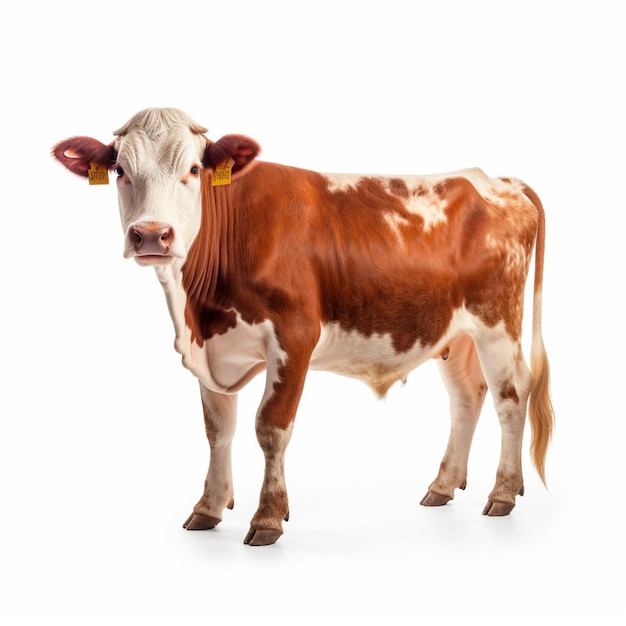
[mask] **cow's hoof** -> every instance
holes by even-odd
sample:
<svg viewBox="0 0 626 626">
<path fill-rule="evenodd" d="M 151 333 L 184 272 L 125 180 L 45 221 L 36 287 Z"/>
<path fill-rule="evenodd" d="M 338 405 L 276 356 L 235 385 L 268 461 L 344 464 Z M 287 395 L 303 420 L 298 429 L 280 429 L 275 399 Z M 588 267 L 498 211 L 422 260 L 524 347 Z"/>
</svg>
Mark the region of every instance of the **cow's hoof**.
<svg viewBox="0 0 626 626">
<path fill-rule="evenodd" d="M 492 516 L 505 516 L 509 514 L 513 509 L 515 505 L 511 503 L 505 502 L 488 501 L 482 513 L 483 515 Z"/>
<path fill-rule="evenodd" d="M 251 528 L 246 536 L 244 540 L 244 544 L 252 546 L 261 546 L 274 544 L 282 534 L 282 531 L 270 529 L 269 530 L 255 529 Z"/>
<path fill-rule="evenodd" d="M 190 530 L 206 530 L 215 528 L 221 521 L 220 519 L 205 515 L 192 513 L 183 525 L 183 528 Z"/>
<path fill-rule="evenodd" d="M 424 506 L 440 506 L 444 505 L 448 502 L 453 499 L 452 497 L 440 494 L 430 491 L 429 490 L 420 503 L 420 504 Z"/>
</svg>

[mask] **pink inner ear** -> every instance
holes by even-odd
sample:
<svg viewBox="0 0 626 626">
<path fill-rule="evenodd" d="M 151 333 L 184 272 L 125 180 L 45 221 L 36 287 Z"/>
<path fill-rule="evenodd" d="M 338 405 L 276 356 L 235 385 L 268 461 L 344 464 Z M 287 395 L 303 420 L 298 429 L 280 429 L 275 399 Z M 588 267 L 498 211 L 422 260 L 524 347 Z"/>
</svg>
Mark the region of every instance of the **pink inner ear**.
<svg viewBox="0 0 626 626">
<path fill-rule="evenodd" d="M 81 157 L 80 153 L 79 153 L 74 150 L 70 148 L 71 149 L 68 149 L 63 152 L 63 156 L 64 156 L 71 159 L 77 159 Z"/>
</svg>

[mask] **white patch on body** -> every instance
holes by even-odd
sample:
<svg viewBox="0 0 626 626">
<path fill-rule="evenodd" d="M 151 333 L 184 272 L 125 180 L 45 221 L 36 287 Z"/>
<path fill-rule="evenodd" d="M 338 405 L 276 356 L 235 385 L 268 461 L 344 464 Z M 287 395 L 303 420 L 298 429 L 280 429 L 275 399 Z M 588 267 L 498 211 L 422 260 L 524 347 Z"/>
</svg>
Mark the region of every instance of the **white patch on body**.
<svg viewBox="0 0 626 626">
<path fill-rule="evenodd" d="M 441 223 L 445 223 L 447 219 L 446 214 L 447 203 L 444 201 L 434 192 L 432 184 L 425 184 L 424 178 L 414 177 L 403 178 L 407 185 L 409 190 L 409 198 L 405 201 L 405 205 L 408 211 L 421 217 L 424 221 L 424 230 L 428 231 L 434 226 Z"/>
<path fill-rule="evenodd" d="M 404 217 L 394 212 L 388 211 L 383 216 L 389 227 L 396 237 L 400 246 L 404 248 L 406 244 L 403 235 L 401 231 L 401 227 L 406 227 L 410 226 L 410 222 Z"/>
<path fill-rule="evenodd" d="M 483 370 L 490 388 L 497 389 L 502 385 L 510 383 L 526 385 L 528 381 L 524 380 L 528 375 L 527 368 L 519 365 L 524 361 L 519 342 L 511 338 L 506 329 L 505 323 L 501 321 L 491 327 L 477 320 L 473 334 Z M 494 397 L 496 404 L 500 401 L 498 397 Z"/>
<path fill-rule="evenodd" d="M 360 181 L 364 176 L 357 174 L 345 174 L 325 173 L 321 175 L 328 181 L 328 188 L 331 193 L 344 192 L 350 189 L 356 189 Z"/>
</svg>

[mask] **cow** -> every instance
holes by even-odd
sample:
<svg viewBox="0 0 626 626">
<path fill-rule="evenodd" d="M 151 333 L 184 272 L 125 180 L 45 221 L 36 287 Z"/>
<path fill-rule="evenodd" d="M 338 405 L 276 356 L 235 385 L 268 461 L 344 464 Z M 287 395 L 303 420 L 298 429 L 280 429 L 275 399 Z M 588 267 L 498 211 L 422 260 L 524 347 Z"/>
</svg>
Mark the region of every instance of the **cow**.
<svg viewBox="0 0 626 626">
<path fill-rule="evenodd" d="M 214 142 L 206 129 L 177 108 L 150 108 L 137 113 L 115 133 L 109 144 L 81 135 L 62 141 L 52 148 L 54 158 L 76 175 L 115 173 L 126 257 L 154 269 L 163 288 L 175 330 L 175 349 L 199 383 L 210 461 L 202 495 L 183 527 L 189 530 L 211 529 L 221 522 L 224 509 L 234 507 L 231 455 L 238 392 L 255 376 L 265 371 L 265 386 L 255 420 L 256 435 L 266 461 L 259 503 L 243 543 L 253 546 L 274 544 L 281 535 L 289 510 L 283 463 L 308 369 L 323 370 L 362 380 L 381 397 L 425 360 L 436 359 L 450 399 L 451 426 L 448 443 L 437 474 L 420 504 L 439 507 L 453 499 L 455 490 L 465 488 L 471 442 L 487 390 L 491 394 L 501 428 L 501 452 L 494 485 L 482 514 L 489 516 L 508 516 L 523 491 L 522 442 L 528 406 L 533 464 L 545 485 L 545 460 L 555 420 L 549 390 L 549 366 L 542 336 L 542 293 L 545 234 L 545 213 L 537 194 L 518 178 L 491 178 L 478 168 L 440 175 L 410 176 L 327 174 L 259 160 L 260 144 L 244 135 L 229 134 Z M 533 253 L 535 258 L 530 369 L 524 360 L 521 344 L 525 286 Z"/>
</svg>

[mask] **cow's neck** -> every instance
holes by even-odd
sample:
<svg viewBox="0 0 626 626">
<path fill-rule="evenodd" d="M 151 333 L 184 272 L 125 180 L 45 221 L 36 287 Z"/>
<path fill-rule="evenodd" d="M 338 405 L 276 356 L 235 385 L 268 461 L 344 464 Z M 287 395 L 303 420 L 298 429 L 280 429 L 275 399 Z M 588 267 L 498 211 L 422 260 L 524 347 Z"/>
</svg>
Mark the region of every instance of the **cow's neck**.
<svg viewBox="0 0 626 626">
<path fill-rule="evenodd" d="M 192 302 L 214 300 L 216 291 L 218 277 L 222 260 L 222 250 L 224 245 L 228 246 L 228 210 L 230 203 L 230 191 L 223 186 L 213 187 L 207 181 L 203 184 L 202 195 L 202 215 L 199 232 L 189 250 L 186 261 L 182 269 L 183 273 L 183 285 L 189 297 Z"/>
<path fill-rule="evenodd" d="M 202 197 L 202 216 L 199 232 L 190 248 L 185 262 L 182 268 L 182 286 L 186 294 L 185 323 L 191 330 L 193 340 L 200 344 L 214 334 L 225 333 L 231 322 L 229 318 L 230 303 L 223 302 L 223 295 L 218 287 L 220 280 L 228 271 L 229 251 L 234 251 L 234 231 L 231 186 L 212 186 L 209 174 L 203 182 Z M 207 328 L 207 318 L 211 321 Z"/>
<path fill-rule="evenodd" d="M 175 259 L 171 264 L 155 267 L 157 276 L 164 290 L 169 310 L 175 329 L 175 349 L 183 356 L 183 363 L 211 388 L 220 388 L 206 368 L 202 354 L 205 340 L 216 334 L 222 334 L 235 324 L 235 313 L 227 303 L 223 302 L 218 288 L 219 278 L 227 269 L 227 257 L 225 253 L 233 243 L 232 212 L 228 210 L 232 199 L 229 187 L 213 187 L 209 184 L 203 184 L 202 215 L 200 229 L 184 260 Z"/>
</svg>

